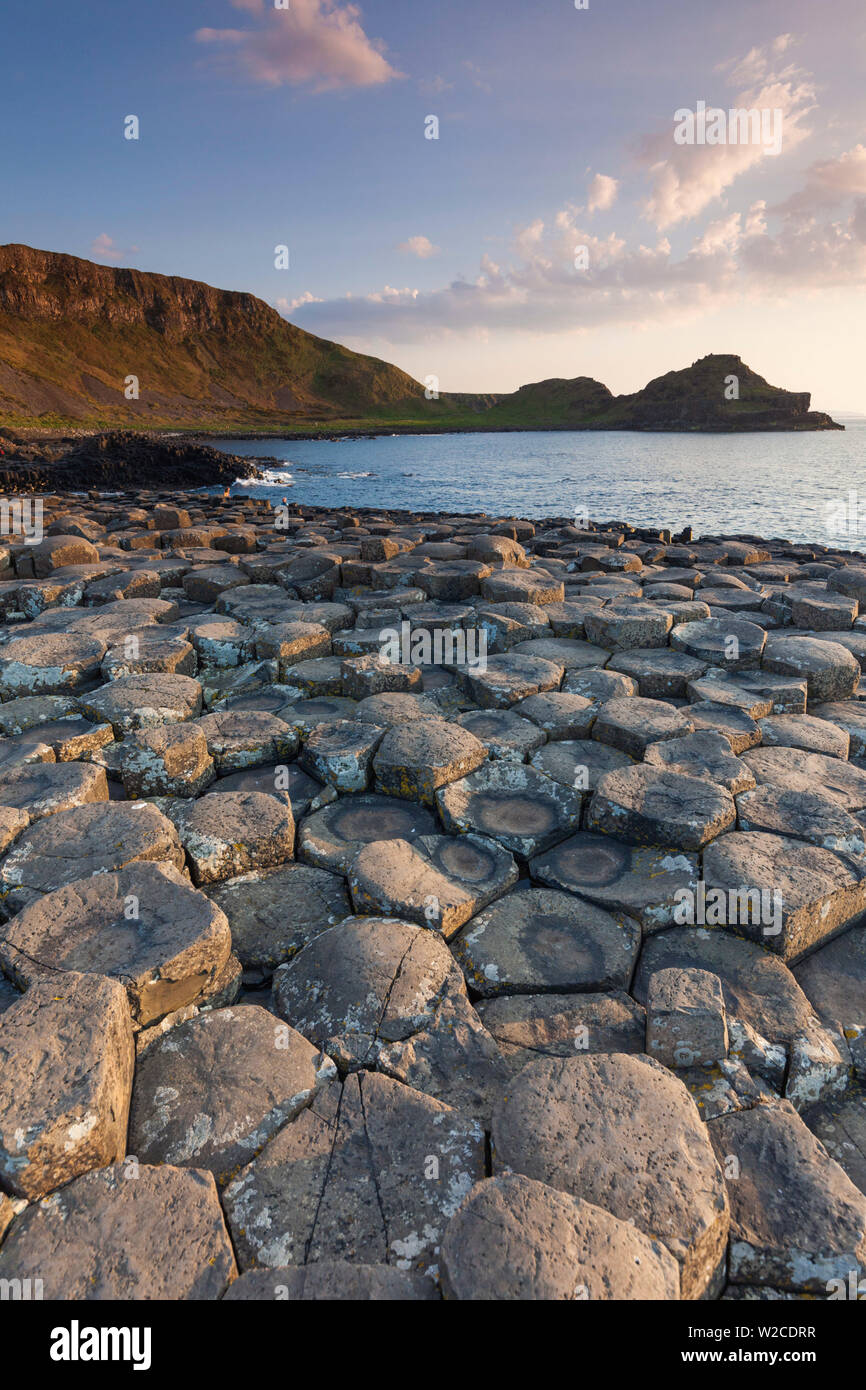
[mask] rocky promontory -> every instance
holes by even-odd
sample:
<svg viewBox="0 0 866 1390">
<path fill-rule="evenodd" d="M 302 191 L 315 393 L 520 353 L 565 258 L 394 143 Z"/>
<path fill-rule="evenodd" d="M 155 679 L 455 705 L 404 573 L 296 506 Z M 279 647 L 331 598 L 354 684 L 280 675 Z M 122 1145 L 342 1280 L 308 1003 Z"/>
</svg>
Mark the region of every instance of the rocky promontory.
<svg viewBox="0 0 866 1390">
<path fill-rule="evenodd" d="M 259 468 L 250 458 L 228 454 L 201 442 L 150 436 L 131 431 L 117 431 L 79 437 L 62 437 L 30 442 L 0 433 L 0 487 L 13 493 L 25 491 L 98 490 L 136 491 L 142 487 L 175 488 L 230 486 L 239 478 L 254 479 L 261 477 Z"/>
</svg>

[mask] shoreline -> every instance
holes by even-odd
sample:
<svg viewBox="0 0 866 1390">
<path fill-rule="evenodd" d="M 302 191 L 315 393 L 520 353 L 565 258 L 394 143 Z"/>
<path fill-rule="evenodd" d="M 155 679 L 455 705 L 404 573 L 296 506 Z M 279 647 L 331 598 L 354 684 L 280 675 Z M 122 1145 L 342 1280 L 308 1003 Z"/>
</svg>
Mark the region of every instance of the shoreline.
<svg viewBox="0 0 866 1390">
<path fill-rule="evenodd" d="M 835 421 L 829 425 L 729 428 L 690 427 L 672 428 L 579 425 L 502 425 L 473 427 L 466 423 L 455 426 L 437 423 L 428 425 L 381 422 L 372 427 L 354 426 L 338 429 L 324 425 L 320 428 L 294 430 L 282 425 L 257 429 L 245 426 L 230 427 L 224 430 L 179 425 L 139 430 L 123 421 L 99 426 L 75 426 L 71 421 L 68 427 L 5 425 L 0 421 L 0 437 L 16 438 L 27 444 L 49 443 L 70 439 L 85 440 L 124 430 L 134 433 L 143 440 L 160 440 L 181 439 L 190 443 L 208 444 L 215 439 L 228 439 L 243 442 L 264 439 L 335 442 L 344 439 L 371 439 L 395 436 L 534 433 L 553 434 L 571 433 L 684 435 L 744 435 L 826 433 L 845 431 L 847 425 Z M 852 415 L 850 419 L 855 422 L 859 417 Z"/>
</svg>

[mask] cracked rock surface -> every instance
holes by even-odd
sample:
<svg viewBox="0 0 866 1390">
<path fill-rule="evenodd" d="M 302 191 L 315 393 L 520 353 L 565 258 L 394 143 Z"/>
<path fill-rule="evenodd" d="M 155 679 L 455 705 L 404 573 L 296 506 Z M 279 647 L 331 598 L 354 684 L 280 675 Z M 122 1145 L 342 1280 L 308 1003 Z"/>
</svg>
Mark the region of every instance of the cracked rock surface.
<svg viewBox="0 0 866 1390">
<path fill-rule="evenodd" d="M 866 1276 L 866 765 L 866 558 L 820 545 L 682 536 L 615 523 L 293 507 L 281 519 L 265 500 L 200 492 L 45 496 L 43 542 L 5 536 L 0 621 L 0 1279 L 42 1278 L 45 1297 L 337 1301 L 825 1298 L 834 1279 Z"/>
</svg>

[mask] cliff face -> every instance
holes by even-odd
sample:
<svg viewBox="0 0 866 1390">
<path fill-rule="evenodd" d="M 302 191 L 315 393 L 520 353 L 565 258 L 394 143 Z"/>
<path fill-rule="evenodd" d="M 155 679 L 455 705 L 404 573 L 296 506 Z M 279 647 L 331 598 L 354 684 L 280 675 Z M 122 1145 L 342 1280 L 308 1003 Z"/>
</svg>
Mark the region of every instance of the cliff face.
<svg viewBox="0 0 866 1390">
<path fill-rule="evenodd" d="M 735 431 L 842 428 L 825 415 L 809 410 L 810 396 L 772 387 L 734 355 L 712 355 L 653 380 L 639 393 L 617 397 L 593 377 L 557 378 L 529 384 L 510 394 L 444 394 L 429 402 L 421 385 L 396 367 L 304 332 L 252 294 L 220 290 L 188 279 L 98 265 L 79 258 L 17 245 L 0 246 L 0 426 L 15 428 L 85 426 L 89 428 L 241 430 L 279 433 L 356 426 L 366 429 L 605 429 Z M 724 386 L 731 375 L 737 378 L 738 396 L 728 400 Z"/>
<path fill-rule="evenodd" d="M 283 320 L 278 313 L 253 295 L 221 290 L 186 279 L 98 265 L 72 256 L 11 245 L 0 247 L 0 415 L 27 420 L 45 414 L 65 420 L 95 421 L 144 427 L 171 424 L 275 424 L 375 412 L 425 401 L 422 388 L 400 369 L 309 334 Z M 130 374 L 138 378 L 138 398 L 127 399 L 125 383 Z"/>
<path fill-rule="evenodd" d="M 218 290 L 205 284 L 174 277 L 103 266 L 63 254 L 38 251 L 22 245 L 0 246 L 0 311 L 34 321 L 73 321 L 84 324 L 100 321 L 116 325 L 142 324 L 173 341 L 199 333 L 270 332 L 283 322 L 275 311 L 252 295 Z"/>
</svg>

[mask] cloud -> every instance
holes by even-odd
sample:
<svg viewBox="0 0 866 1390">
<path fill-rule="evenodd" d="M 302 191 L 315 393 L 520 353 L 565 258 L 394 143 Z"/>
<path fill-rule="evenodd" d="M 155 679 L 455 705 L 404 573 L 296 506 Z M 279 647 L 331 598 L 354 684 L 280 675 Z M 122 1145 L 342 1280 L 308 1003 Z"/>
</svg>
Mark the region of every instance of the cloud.
<svg viewBox="0 0 866 1390">
<path fill-rule="evenodd" d="M 337 0 L 291 0 L 290 8 L 280 9 L 265 4 L 264 0 L 231 0 L 235 7 L 252 15 L 257 26 L 247 29 L 199 28 L 194 36 L 197 43 L 208 46 L 252 80 L 267 85 L 311 86 L 315 92 L 380 85 L 402 75 L 387 61 L 381 41 L 371 40 L 363 30 L 359 6 Z"/>
<path fill-rule="evenodd" d="M 860 144 L 837 157 L 813 164 L 808 171 L 806 183 L 803 188 L 772 210 L 786 215 L 811 217 L 819 211 L 839 205 L 852 195 L 866 195 L 866 145 Z"/>
<path fill-rule="evenodd" d="M 634 328 L 686 319 L 738 302 L 778 304 L 793 295 L 840 287 L 866 286 L 866 199 L 852 200 L 851 213 L 831 221 L 803 224 L 776 215 L 772 231 L 767 222 L 773 215 L 762 200 L 709 222 L 685 253 L 674 256 L 668 237 L 659 236 L 652 245 L 629 245 L 614 233 L 595 238 L 581 222 L 579 210 L 566 206 L 548 224 L 537 218 L 514 231 L 509 256 L 496 262 L 484 254 L 475 278 L 454 280 L 433 291 L 388 286 L 367 295 L 307 303 L 297 318 L 302 326 L 325 336 L 362 342 L 374 339 L 399 344 L 427 342 L 437 337 L 506 332 L 540 334 L 585 330 L 598 325 L 618 324 Z M 577 268 L 579 248 L 586 248 L 586 269 Z"/>
<path fill-rule="evenodd" d="M 441 248 L 435 246 L 425 235 L 415 235 L 399 245 L 397 249 L 402 252 L 416 257 L 420 259 L 427 259 L 437 254 Z"/>
<path fill-rule="evenodd" d="M 644 139 L 638 158 L 651 175 L 652 189 L 643 206 L 643 215 L 660 230 L 699 216 L 710 203 L 719 198 L 737 178 L 773 155 L 764 143 L 675 144 L 673 122 L 667 131 Z M 737 63 L 719 65 L 728 71 L 727 84 L 736 88 L 727 108 L 781 114 L 782 149 L 787 154 L 809 135 L 803 121 L 814 108 L 815 90 L 808 73 L 791 65 L 776 74 L 772 62 L 792 40 L 790 35 L 782 35 L 768 49 L 754 49 Z M 707 98 L 708 108 L 714 104 Z"/>
<path fill-rule="evenodd" d="M 92 258 L 112 263 L 119 262 L 131 254 L 135 253 L 140 249 L 136 246 L 121 247 L 117 245 L 107 233 L 103 232 L 96 236 L 90 245 L 89 253 Z"/>
<path fill-rule="evenodd" d="M 476 64 L 469 60 L 463 60 L 462 66 L 467 73 L 472 84 L 474 86 L 486 94 L 491 94 L 492 89 L 488 82 L 485 80 L 482 69 Z"/>
<path fill-rule="evenodd" d="M 589 212 L 602 211 L 611 208 L 616 199 L 619 183 L 615 178 L 601 174 L 596 174 L 589 187 L 587 208 Z"/>
<path fill-rule="evenodd" d="M 431 95 L 438 95 L 454 88 L 454 83 L 447 81 L 442 75 L 438 75 L 431 79 L 421 79 L 418 84 L 420 90 L 426 94 Z"/>
<path fill-rule="evenodd" d="M 290 301 L 284 297 L 278 298 L 275 302 L 275 306 L 277 310 L 282 316 L 287 317 L 299 308 L 309 304 L 319 304 L 324 302 L 322 299 L 315 297 L 311 292 L 307 291 Z"/>
</svg>

